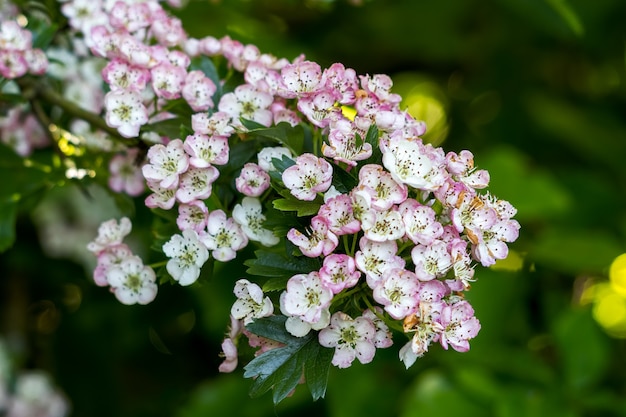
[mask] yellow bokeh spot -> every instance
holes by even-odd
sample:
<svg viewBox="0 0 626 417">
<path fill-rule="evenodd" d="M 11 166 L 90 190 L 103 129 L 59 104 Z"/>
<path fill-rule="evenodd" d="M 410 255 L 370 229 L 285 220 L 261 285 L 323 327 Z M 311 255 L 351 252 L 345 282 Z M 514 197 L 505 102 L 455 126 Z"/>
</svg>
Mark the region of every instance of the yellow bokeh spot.
<svg viewBox="0 0 626 417">
<path fill-rule="evenodd" d="M 609 277 L 612 289 L 623 297 L 626 297 L 626 253 L 625 253 L 615 258 L 610 267 L 609 272 Z"/>
<path fill-rule="evenodd" d="M 626 298 L 615 292 L 610 284 L 606 283 L 602 283 L 594 285 L 595 301 L 592 312 L 594 318 L 607 332 L 616 337 L 626 337 Z"/>
<path fill-rule="evenodd" d="M 357 114 L 357 110 L 353 107 L 342 105 L 341 108 L 342 115 L 346 118 L 351 121 L 354 121 L 355 117 Z"/>
<path fill-rule="evenodd" d="M 524 260 L 523 255 L 518 252 L 510 250 L 508 256 L 504 259 L 497 260 L 495 264 L 490 268 L 496 270 L 508 271 L 513 272 L 518 271 L 522 269 Z"/>
</svg>

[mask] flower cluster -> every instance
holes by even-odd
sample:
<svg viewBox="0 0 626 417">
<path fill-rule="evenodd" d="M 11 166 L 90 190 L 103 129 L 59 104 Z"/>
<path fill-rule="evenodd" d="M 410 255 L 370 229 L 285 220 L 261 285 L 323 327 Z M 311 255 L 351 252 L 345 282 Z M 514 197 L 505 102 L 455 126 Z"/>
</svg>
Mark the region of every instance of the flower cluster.
<svg viewBox="0 0 626 417">
<path fill-rule="evenodd" d="M 113 219 L 105 222 L 100 225 L 97 238 L 88 245 L 87 249 L 97 257 L 97 265 L 93 273 L 94 282 L 99 286 L 108 286 L 122 304 L 147 304 L 154 300 L 157 294 L 156 276 L 152 268 L 143 264 L 142 258 L 133 254 L 132 250 L 122 241 L 131 232 L 131 223 L 129 219 L 124 217 L 118 222 Z"/>
<path fill-rule="evenodd" d="M 93 56 L 103 59 L 102 78 L 108 91 L 101 98 L 106 125 L 128 141 L 128 149 L 110 159 L 108 185 L 114 191 L 140 197 L 148 187 L 144 204 L 170 223 L 160 228 L 156 245 L 165 259 L 160 274 L 185 287 L 196 283 L 206 262 L 230 262 L 249 245 L 256 245 L 255 258 L 244 260 L 251 276 L 233 282 L 236 300 L 231 308 L 231 328 L 222 346 L 225 359 L 220 371 L 232 371 L 237 365 L 237 346 L 243 335 L 260 356 L 275 349 L 290 349 L 289 343 L 315 343 L 310 353 L 321 347 L 332 349 L 331 363 L 340 368 L 373 361 L 377 348 L 388 348 L 399 333 L 405 342 L 398 355 L 408 368 L 434 344 L 464 352 L 481 327 L 463 293 L 471 288 L 476 264 L 488 267 L 508 255 L 508 243 L 516 241 L 520 227 L 512 205 L 485 192 L 490 180 L 488 171 L 476 169 L 471 151 L 446 152 L 421 140 L 427 126 L 402 109 L 400 96 L 392 92 L 392 79 L 385 74 L 361 75 L 337 62 L 326 69 L 302 56 L 289 60 L 261 53 L 257 47 L 228 38 L 189 38 L 178 19 L 169 15 L 156 0 L 132 1 L 67 0 L 60 9 Z M 157 295 L 156 273 L 122 242 L 132 227 L 129 218 L 102 223 L 98 236 L 87 248 L 98 258 L 93 281 L 109 288 L 123 304 L 150 303 Z M 261 383 L 273 370 L 253 371 L 247 371 Z M 285 335 L 264 327 L 263 323 L 282 324 Z M 3 23 L 3 40 L 13 27 Z"/>
<path fill-rule="evenodd" d="M 38 48 L 33 48 L 32 43 L 32 36 L 31 32 L 21 27 L 16 21 L 8 20 L 0 20 L 0 76 L 9 79 L 14 79 L 29 74 L 40 75 L 45 73 L 48 65 L 48 61 L 44 52 Z"/>
</svg>

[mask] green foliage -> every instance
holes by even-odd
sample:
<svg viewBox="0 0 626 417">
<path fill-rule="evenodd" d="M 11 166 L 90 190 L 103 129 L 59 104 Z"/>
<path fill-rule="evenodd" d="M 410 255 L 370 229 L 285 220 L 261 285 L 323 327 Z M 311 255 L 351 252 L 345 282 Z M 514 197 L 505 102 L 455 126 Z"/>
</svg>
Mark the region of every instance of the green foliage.
<svg viewBox="0 0 626 417">
<path fill-rule="evenodd" d="M 272 349 L 263 353 L 248 363 L 245 367 L 244 377 L 255 378 L 249 393 L 253 398 L 273 389 L 273 400 L 276 405 L 294 390 L 304 376 L 314 401 L 325 396 L 328 374 L 333 353 L 331 349 L 323 348 L 317 341 L 317 332 L 312 332 L 302 337 L 294 337 L 285 330 L 285 316 L 274 316 L 266 318 L 258 319 L 245 327 L 254 334 L 282 343 L 284 346 Z"/>
</svg>

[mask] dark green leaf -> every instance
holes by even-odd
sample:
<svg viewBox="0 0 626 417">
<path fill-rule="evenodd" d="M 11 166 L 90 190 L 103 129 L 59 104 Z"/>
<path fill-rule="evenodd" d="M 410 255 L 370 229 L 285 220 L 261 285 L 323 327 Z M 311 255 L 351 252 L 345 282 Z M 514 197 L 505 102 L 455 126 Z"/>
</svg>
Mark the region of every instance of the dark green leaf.
<svg viewBox="0 0 626 417">
<path fill-rule="evenodd" d="M 276 405 L 296 388 L 304 373 L 314 400 L 323 397 L 326 389 L 329 364 L 332 357 L 332 350 L 323 348 L 318 344 L 316 332 L 311 332 L 303 337 L 295 337 L 288 333 L 285 328 L 286 316 L 272 316 L 256 320 L 247 326 L 248 330 L 254 334 L 274 340 L 284 344 L 285 346 L 269 350 L 252 360 L 244 369 L 244 377 L 251 378 L 256 378 L 250 390 L 250 396 L 258 396 L 273 388 L 273 400 Z"/>
<path fill-rule="evenodd" d="M 353 174 L 349 173 L 339 166 L 335 165 L 333 168 L 333 172 L 332 185 L 341 193 L 346 194 L 356 187 L 358 183 L 358 178 L 354 177 Z M 355 173 L 355 170 L 351 171 Z"/>
<path fill-rule="evenodd" d="M 331 363 L 334 353 L 333 349 L 326 348 L 316 343 L 311 343 L 307 345 L 308 351 L 306 356 L 310 359 L 306 362 L 304 370 L 305 374 L 305 379 L 314 401 L 325 396 L 325 395 Z"/>
<path fill-rule="evenodd" d="M 14 244 L 16 236 L 15 226 L 17 215 L 17 202 L 9 202 L 7 201 L 0 204 L 0 253 L 10 248 Z"/>
<path fill-rule="evenodd" d="M 29 19 L 28 29 L 32 31 L 32 44 L 33 48 L 45 49 L 49 46 L 52 41 L 58 29 L 58 25 L 47 22 L 37 19 Z"/>
<path fill-rule="evenodd" d="M 273 207 L 278 210 L 285 211 L 296 211 L 298 216 L 308 216 L 317 214 L 321 205 L 321 203 L 314 201 L 303 201 L 295 199 L 278 199 L 273 201 Z"/>
<path fill-rule="evenodd" d="M 159 134 L 159 135 L 174 139 L 176 138 L 180 138 L 181 131 L 184 127 L 184 123 L 185 119 L 181 117 L 177 117 L 169 119 L 160 121 L 146 126 L 144 130 L 148 131 L 153 131 Z M 180 139 L 184 139 L 184 137 Z"/>
<path fill-rule="evenodd" d="M 220 172 L 227 174 L 233 173 L 241 169 L 256 153 L 256 144 L 252 141 L 241 141 L 230 146 L 229 155 L 229 160 L 226 165 L 219 167 Z"/>
<path fill-rule="evenodd" d="M 303 153 L 305 135 L 304 130 L 301 125 L 292 126 L 286 122 L 282 122 L 275 126 L 269 128 L 263 127 L 258 127 L 258 124 L 246 120 L 244 125 L 249 129 L 249 135 L 271 139 L 290 149 L 294 154 L 299 155 Z"/>
<path fill-rule="evenodd" d="M 244 263 L 248 268 L 247 273 L 254 275 L 268 277 L 290 277 L 296 274 L 303 273 L 308 273 L 320 268 L 319 260 L 315 258 L 299 257 L 295 257 L 264 250 L 255 251 L 256 259 L 247 259 Z"/>
</svg>

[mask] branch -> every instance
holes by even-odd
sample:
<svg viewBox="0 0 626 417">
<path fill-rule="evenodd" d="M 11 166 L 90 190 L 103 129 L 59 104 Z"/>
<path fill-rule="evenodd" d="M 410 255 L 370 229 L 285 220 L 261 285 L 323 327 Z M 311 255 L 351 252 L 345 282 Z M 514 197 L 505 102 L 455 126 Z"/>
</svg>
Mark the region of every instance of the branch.
<svg viewBox="0 0 626 417">
<path fill-rule="evenodd" d="M 91 112 L 80 107 L 74 103 L 68 100 L 48 86 L 29 77 L 24 77 L 15 80 L 23 91 L 25 96 L 39 97 L 52 104 L 61 108 L 66 112 L 89 123 L 93 127 L 103 130 L 115 140 L 128 145 L 135 146 L 143 143 L 137 138 L 126 138 L 120 135 L 116 129 L 107 125 L 100 115 Z"/>
</svg>

